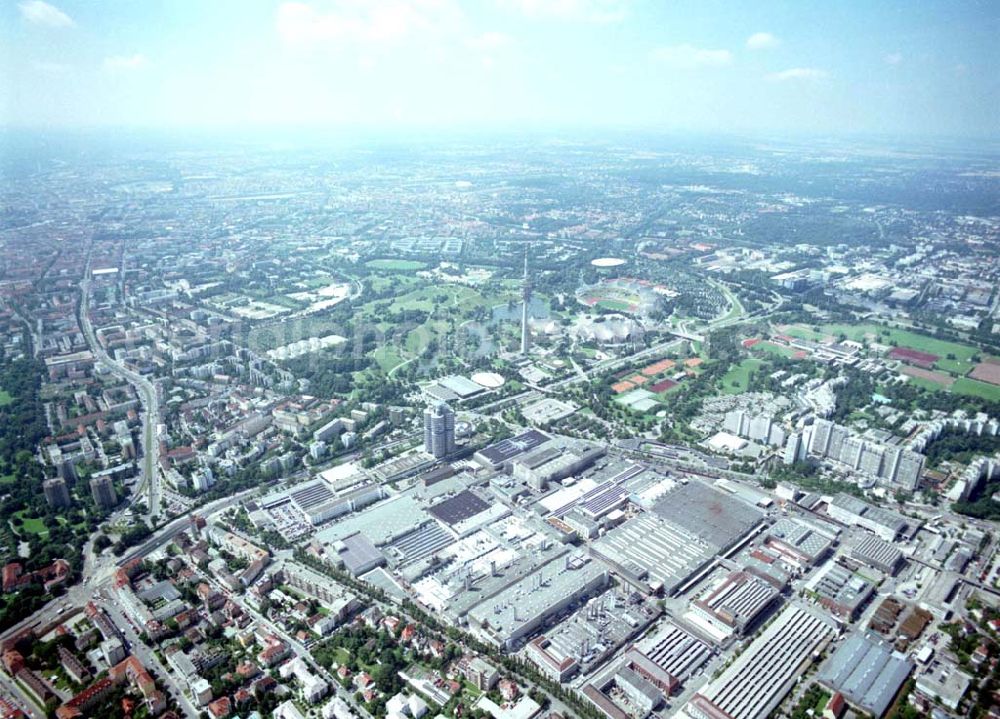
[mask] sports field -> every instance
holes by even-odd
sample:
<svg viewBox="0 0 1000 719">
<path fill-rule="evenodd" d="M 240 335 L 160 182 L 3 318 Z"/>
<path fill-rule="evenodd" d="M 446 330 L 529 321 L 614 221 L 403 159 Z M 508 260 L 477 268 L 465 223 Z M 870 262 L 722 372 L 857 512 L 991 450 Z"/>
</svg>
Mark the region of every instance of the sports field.
<svg viewBox="0 0 1000 719">
<path fill-rule="evenodd" d="M 633 314 L 646 313 L 656 308 L 659 304 L 659 298 L 650 284 L 624 278 L 602 281 L 593 286 L 583 287 L 577 290 L 577 301 L 588 307 L 598 307 L 614 311 Z"/>
<path fill-rule="evenodd" d="M 768 341 L 762 341 L 752 346 L 751 352 L 760 352 L 777 356 L 789 358 L 795 357 L 798 353 L 795 349 L 781 345 Z"/>
<path fill-rule="evenodd" d="M 937 372 L 917 367 L 903 367 L 901 372 L 915 379 L 922 380 L 916 384 L 934 389 L 945 387 L 950 387 L 954 384 L 955 380 L 952 376 L 941 372 Z"/>
<path fill-rule="evenodd" d="M 636 311 L 636 304 L 614 299 L 601 299 L 596 304 L 596 306 L 613 311 L 620 312 L 632 312 Z"/>
<path fill-rule="evenodd" d="M 817 341 L 833 339 L 843 335 L 848 339 L 864 344 L 878 343 L 885 345 L 894 344 L 899 347 L 908 348 L 922 352 L 936 355 L 940 358 L 933 364 L 936 368 L 961 376 L 970 371 L 975 366 L 971 359 L 978 351 L 972 346 L 926 336 L 915 332 L 868 323 L 855 325 L 831 323 L 819 326 L 819 332 L 805 325 L 793 325 L 783 328 L 782 332 L 791 336 Z M 954 360 L 948 357 L 953 354 Z"/>
</svg>

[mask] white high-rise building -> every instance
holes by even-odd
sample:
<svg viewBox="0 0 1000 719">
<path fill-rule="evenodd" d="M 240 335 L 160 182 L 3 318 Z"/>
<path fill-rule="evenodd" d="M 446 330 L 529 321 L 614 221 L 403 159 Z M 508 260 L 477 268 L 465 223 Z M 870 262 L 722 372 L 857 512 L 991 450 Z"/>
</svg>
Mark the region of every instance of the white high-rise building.
<svg viewBox="0 0 1000 719">
<path fill-rule="evenodd" d="M 796 432 L 789 435 L 783 454 L 783 464 L 790 465 L 798 461 L 802 448 L 803 443 L 801 434 Z"/>
<path fill-rule="evenodd" d="M 809 448 L 810 453 L 823 457 L 827 456 L 833 425 L 833 423 L 824 419 L 817 419 L 815 423 Z"/>
<path fill-rule="evenodd" d="M 424 450 L 436 458 L 442 458 L 452 453 L 455 447 L 455 414 L 445 402 L 439 402 L 426 408 L 424 412 Z"/>
<path fill-rule="evenodd" d="M 909 491 L 913 491 L 919 484 L 925 461 L 925 457 L 918 453 L 907 450 L 904 450 L 901 454 L 895 479 L 896 484 Z"/>
</svg>

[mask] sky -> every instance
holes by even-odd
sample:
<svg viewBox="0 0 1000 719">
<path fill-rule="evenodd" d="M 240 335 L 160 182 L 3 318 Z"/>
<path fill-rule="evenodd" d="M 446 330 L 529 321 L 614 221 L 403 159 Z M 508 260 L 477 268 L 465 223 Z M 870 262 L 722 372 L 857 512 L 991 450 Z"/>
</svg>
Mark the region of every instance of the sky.
<svg viewBox="0 0 1000 719">
<path fill-rule="evenodd" d="M 949 0 L 861 1 L 569 0 L 0 0 L 0 125 L 10 128 L 294 128 L 439 129 L 600 128 L 741 133 L 858 134 L 997 138 L 1000 125 L 1000 2 Z"/>
</svg>

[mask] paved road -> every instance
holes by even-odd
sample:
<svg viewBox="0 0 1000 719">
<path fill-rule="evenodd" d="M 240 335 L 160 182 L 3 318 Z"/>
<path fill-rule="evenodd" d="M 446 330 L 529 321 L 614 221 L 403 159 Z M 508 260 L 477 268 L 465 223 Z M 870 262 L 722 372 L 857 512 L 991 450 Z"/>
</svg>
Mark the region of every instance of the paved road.
<svg viewBox="0 0 1000 719">
<path fill-rule="evenodd" d="M 129 383 L 136 389 L 142 404 L 142 422 L 143 476 L 132 496 L 132 502 L 137 501 L 144 491 L 148 493 L 146 518 L 159 517 L 161 492 L 159 485 L 158 464 L 158 455 L 159 447 L 155 436 L 156 426 L 159 420 L 159 412 L 156 388 L 146 377 L 126 368 L 108 355 L 97 340 L 89 315 L 90 291 L 90 259 L 88 264 L 84 279 L 80 284 L 81 297 L 80 314 L 80 324 L 89 347 L 94 356 L 106 365 L 112 373 Z"/>
<path fill-rule="evenodd" d="M 138 635 L 141 630 L 132 623 L 114 599 L 109 600 L 104 598 L 104 592 L 95 596 L 95 604 L 107 611 L 112 620 L 122 633 L 129 644 L 130 652 L 138 658 L 144 667 L 152 673 L 161 689 L 166 688 L 176 699 L 184 715 L 190 717 L 198 717 L 198 712 L 185 695 L 182 688 L 174 677 L 160 661 L 156 655 L 147 645 L 140 642 Z M 105 593 L 114 598 L 114 593 L 109 590 Z"/>
</svg>

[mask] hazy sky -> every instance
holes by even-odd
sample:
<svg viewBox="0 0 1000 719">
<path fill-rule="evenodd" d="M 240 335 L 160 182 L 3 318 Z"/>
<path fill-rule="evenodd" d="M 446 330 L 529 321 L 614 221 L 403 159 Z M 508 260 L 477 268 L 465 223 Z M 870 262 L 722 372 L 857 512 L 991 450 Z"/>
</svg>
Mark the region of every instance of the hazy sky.
<svg viewBox="0 0 1000 719">
<path fill-rule="evenodd" d="M 665 130 L 842 132 L 997 136 L 1000 129 L 1000 2 L 902 0 L 747 2 L 704 0 L 313 0 L 286 2 L 259 0 L 0 0 L 0 112 L 4 126 L 87 126 L 190 127 L 301 125 L 319 126 L 520 128 L 623 126 Z"/>
</svg>

